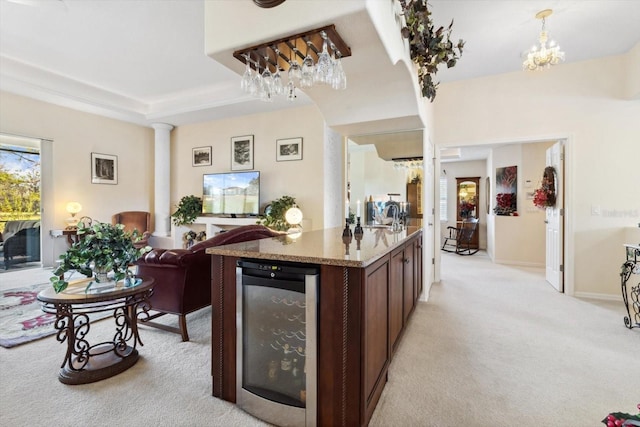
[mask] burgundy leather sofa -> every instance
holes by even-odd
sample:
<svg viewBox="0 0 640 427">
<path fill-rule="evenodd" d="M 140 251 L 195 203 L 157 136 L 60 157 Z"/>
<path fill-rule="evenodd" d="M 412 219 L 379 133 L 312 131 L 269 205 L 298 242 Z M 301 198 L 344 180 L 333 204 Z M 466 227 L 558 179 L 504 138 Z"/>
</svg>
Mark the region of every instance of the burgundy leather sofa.
<svg viewBox="0 0 640 427">
<path fill-rule="evenodd" d="M 139 319 L 141 323 L 172 332 L 180 333 L 183 341 L 189 341 L 185 315 L 211 305 L 211 255 L 206 254 L 206 249 L 210 247 L 278 236 L 282 234 L 261 225 L 246 225 L 216 235 L 187 249 L 154 249 L 147 253 L 136 262 L 138 269 L 138 275 L 144 278 L 153 278 L 155 282 L 152 295 L 150 299 L 152 310 L 157 312 L 145 319 Z M 179 327 L 177 328 L 150 321 L 165 314 L 174 314 L 179 316 Z"/>
</svg>

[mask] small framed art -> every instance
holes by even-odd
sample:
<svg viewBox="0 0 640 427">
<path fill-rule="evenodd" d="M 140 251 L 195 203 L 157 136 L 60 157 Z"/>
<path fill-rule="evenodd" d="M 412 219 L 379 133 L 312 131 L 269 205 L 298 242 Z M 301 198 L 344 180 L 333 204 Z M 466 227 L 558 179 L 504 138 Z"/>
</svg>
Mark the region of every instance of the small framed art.
<svg viewBox="0 0 640 427">
<path fill-rule="evenodd" d="M 276 160 L 279 161 L 283 161 L 302 160 L 302 138 L 291 138 L 289 139 L 281 139 L 276 141 L 277 145 Z"/>
<path fill-rule="evenodd" d="M 118 184 L 118 168 L 117 157 L 118 156 L 91 152 L 91 179 L 93 184 Z"/>
<path fill-rule="evenodd" d="M 211 154 L 212 150 L 211 146 L 206 147 L 197 147 L 192 149 L 192 166 L 211 166 L 212 162 Z"/>
<path fill-rule="evenodd" d="M 231 170 L 252 170 L 254 161 L 253 157 L 253 143 L 254 139 L 253 135 L 247 135 L 245 136 L 231 137 Z"/>
</svg>

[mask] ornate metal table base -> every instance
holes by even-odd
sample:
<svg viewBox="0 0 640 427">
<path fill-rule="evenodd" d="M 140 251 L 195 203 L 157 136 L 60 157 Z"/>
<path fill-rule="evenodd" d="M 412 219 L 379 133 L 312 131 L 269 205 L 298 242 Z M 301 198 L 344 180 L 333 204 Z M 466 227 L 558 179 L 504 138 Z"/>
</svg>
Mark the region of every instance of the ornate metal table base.
<svg viewBox="0 0 640 427">
<path fill-rule="evenodd" d="M 640 246 L 630 245 L 625 245 L 626 249 L 626 255 L 627 259 L 621 268 L 621 287 L 623 299 L 627 313 L 624 319 L 625 326 L 630 329 L 636 327 L 640 328 L 640 283 L 636 286 L 632 286 L 630 292 L 627 291 L 627 283 L 633 273 L 640 274 L 640 263 L 638 258 L 640 257 Z"/>
<path fill-rule="evenodd" d="M 103 346 L 94 346 L 93 350 L 100 351 L 89 355 L 89 363 L 82 369 L 76 370 L 71 367 L 71 363 L 62 367 L 59 374 L 59 381 L 65 384 L 72 385 L 86 384 L 109 378 L 123 372 L 135 364 L 139 358 L 139 354 L 137 350 L 132 347 L 127 347 L 129 354 L 121 358 L 113 352 L 108 343 Z"/>
<path fill-rule="evenodd" d="M 118 374 L 133 366 L 139 358 L 137 344 L 143 345 L 138 333 L 137 318 L 147 316 L 150 309 L 149 298 L 152 294 L 151 281 L 133 288 L 112 292 L 111 299 L 106 295 L 89 295 L 80 303 L 78 299 L 53 301 L 45 295 L 40 297 L 43 311 L 56 314 L 55 328 L 58 330 L 57 339 L 60 343 L 67 341 L 67 350 L 59 374 L 59 379 L 62 383 L 72 385 L 85 384 L 102 380 Z M 116 328 L 112 341 L 106 341 L 91 345 L 87 339 L 90 328 L 89 314 L 112 310 Z"/>
</svg>

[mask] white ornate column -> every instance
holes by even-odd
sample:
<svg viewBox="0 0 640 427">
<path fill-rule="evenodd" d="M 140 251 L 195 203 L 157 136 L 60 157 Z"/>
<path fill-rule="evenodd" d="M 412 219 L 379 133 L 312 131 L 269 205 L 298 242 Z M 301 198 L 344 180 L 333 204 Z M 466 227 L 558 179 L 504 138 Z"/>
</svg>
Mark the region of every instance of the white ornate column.
<svg viewBox="0 0 640 427">
<path fill-rule="evenodd" d="M 154 171 L 155 183 L 154 187 L 155 199 L 154 207 L 155 227 L 153 235 L 165 237 L 171 235 L 170 222 L 170 133 L 174 126 L 169 124 L 161 123 L 155 123 L 151 125 L 155 131 L 155 139 L 154 154 L 155 166 Z"/>
</svg>

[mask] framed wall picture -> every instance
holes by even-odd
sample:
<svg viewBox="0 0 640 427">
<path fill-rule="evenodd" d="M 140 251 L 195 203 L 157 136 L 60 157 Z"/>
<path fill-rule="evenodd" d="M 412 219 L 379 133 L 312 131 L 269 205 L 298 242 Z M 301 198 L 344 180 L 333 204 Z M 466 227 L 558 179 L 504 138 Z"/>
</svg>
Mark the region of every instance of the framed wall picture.
<svg viewBox="0 0 640 427">
<path fill-rule="evenodd" d="M 97 153 L 91 152 L 91 178 L 93 184 L 118 184 L 118 169 L 117 156 L 113 155 Z"/>
<path fill-rule="evenodd" d="M 283 161 L 302 160 L 302 138 L 291 138 L 289 139 L 281 139 L 276 141 L 277 145 L 276 160 L 279 161 Z"/>
<path fill-rule="evenodd" d="M 253 135 L 247 135 L 245 136 L 231 137 L 231 170 L 252 170 L 254 161 L 253 158 L 253 143 L 254 139 Z"/>
<path fill-rule="evenodd" d="M 192 166 L 211 166 L 212 162 L 211 154 L 212 150 L 211 146 L 206 147 L 197 147 L 192 149 Z"/>
<path fill-rule="evenodd" d="M 496 206 L 493 211 L 498 215 L 505 215 L 510 216 L 517 212 L 517 165 L 512 166 L 496 168 L 496 178 L 495 182 L 496 200 Z"/>
</svg>

